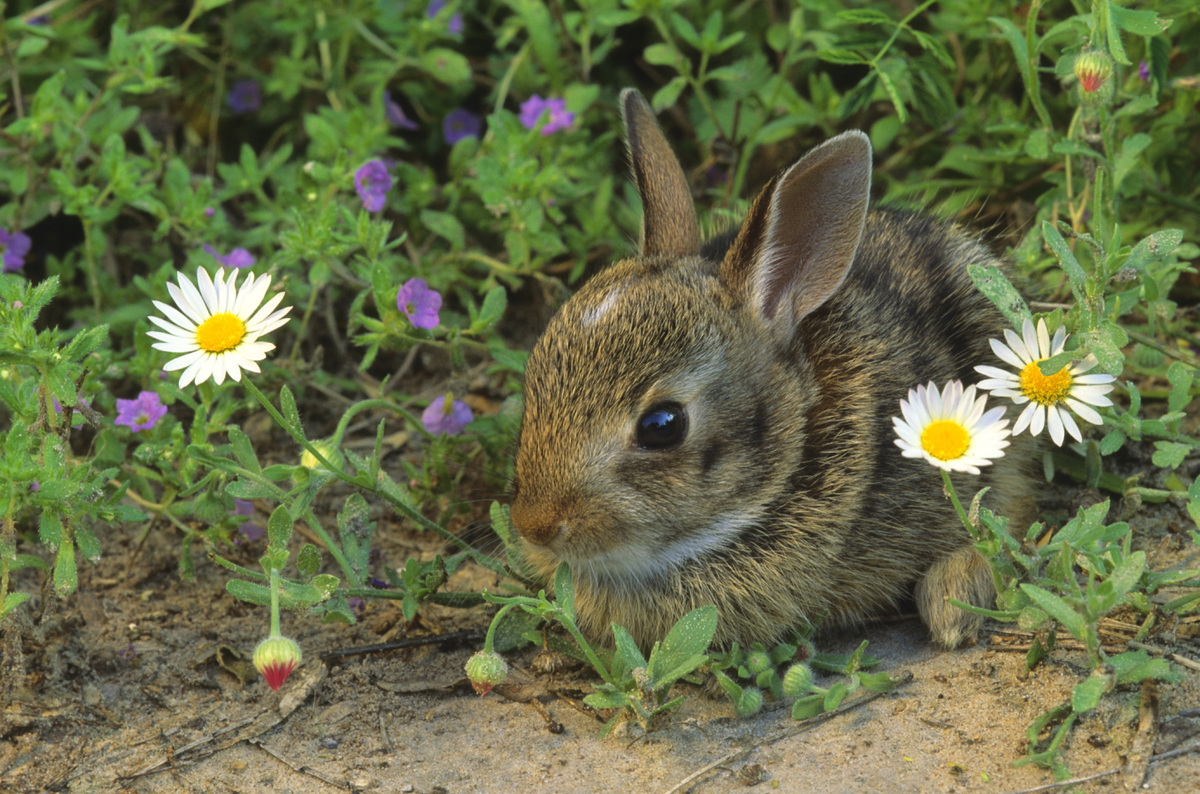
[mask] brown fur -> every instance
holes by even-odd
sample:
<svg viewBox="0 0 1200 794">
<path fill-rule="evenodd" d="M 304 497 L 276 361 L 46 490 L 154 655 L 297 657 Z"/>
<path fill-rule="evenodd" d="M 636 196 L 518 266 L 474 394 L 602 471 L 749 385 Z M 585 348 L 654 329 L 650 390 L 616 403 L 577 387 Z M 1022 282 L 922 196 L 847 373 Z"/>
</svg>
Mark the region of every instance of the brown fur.
<svg viewBox="0 0 1200 794">
<path fill-rule="evenodd" d="M 921 382 L 978 381 L 972 367 L 992 360 L 987 339 L 1000 336 L 1007 323 L 971 283 L 964 265 L 997 261 L 979 242 L 954 226 L 918 214 L 867 209 L 871 150 L 862 133 L 846 133 L 813 151 L 763 190 L 733 243 L 708 245 L 700 252 L 695 211 L 680 169 L 641 95 L 628 91 L 622 96 L 632 160 L 645 210 L 642 252 L 593 278 L 555 316 L 529 358 L 512 516 L 533 566 L 546 577 L 564 560 L 573 568 L 580 622 L 595 636 L 617 623 L 644 645 L 660 638 L 690 609 L 714 603 L 720 612 L 718 643 L 771 641 L 827 610 L 835 624 L 857 621 L 892 607 L 915 590 L 919 611 L 938 643 L 951 648 L 976 635 L 979 620 L 945 602 L 947 596 L 990 607 L 994 598 L 990 574 L 944 495 L 940 473 L 924 461 L 902 458 L 891 426 L 901 398 Z M 985 484 L 994 488 L 985 502 L 1020 524 L 1028 519 L 1028 435 L 982 476 L 953 475 L 963 501 Z M 643 449 L 636 444 L 636 424 L 648 409 L 668 400 L 685 406 L 689 429 L 682 443 L 670 449 Z"/>
</svg>

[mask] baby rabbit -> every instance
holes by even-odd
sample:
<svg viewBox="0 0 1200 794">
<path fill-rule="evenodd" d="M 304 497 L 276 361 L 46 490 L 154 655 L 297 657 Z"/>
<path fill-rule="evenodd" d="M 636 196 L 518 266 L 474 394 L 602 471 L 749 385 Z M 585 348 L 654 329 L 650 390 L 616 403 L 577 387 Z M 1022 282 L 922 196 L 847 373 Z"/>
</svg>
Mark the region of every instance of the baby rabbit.
<svg viewBox="0 0 1200 794">
<path fill-rule="evenodd" d="M 980 619 L 945 602 L 947 597 L 994 608 L 993 578 L 946 497 L 938 469 L 899 454 L 891 420 L 909 389 L 927 381 L 979 380 L 972 367 L 991 358 L 988 337 L 1000 337 L 1008 323 L 967 277 L 966 264 L 997 262 L 981 243 L 953 225 L 920 214 L 868 208 L 873 151 L 860 131 L 843 133 L 814 149 L 768 184 L 753 204 L 737 235 L 701 244 L 697 216 L 685 176 L 643 96 L 629 88 L 621 96 L 628 146 L 644 212 L 640 252 L 591 279 L 555 315 L 529 357 L 511 516 L 532 566 L 547 577 L 564 561 L 572 569 L 581 626 L 596 637 L 619 623 L 643 646 L 661 638 L 689 610 L 711 604 L 719 608 L 718 644 L 773 642 L 827 610 L 830 624 L 851 623 L 886 610 L 912 594 L 936 642 L 950 648 L 976 636 Z M 964 499 L 990 484 L 985 503 L 1018 520 L 1027 515 L 1026 435 L 980 477 L 954 475 Z"/>
</svg>

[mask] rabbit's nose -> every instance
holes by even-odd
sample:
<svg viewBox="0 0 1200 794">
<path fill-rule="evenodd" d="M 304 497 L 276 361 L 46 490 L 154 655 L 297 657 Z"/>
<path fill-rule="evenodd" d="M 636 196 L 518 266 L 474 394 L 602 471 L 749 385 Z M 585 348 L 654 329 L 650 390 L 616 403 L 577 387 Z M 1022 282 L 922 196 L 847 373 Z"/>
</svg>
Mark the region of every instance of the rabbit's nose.
<svg viewBox="0 0 1200 794">
<path fill-rule="evenodd" d="M 559 535 L 563 521 L 555 510 L 544 504 L 535 504 L 518 496 L 511 507 L 511 519 L 519 534 L 526 540 L 536 545 L 547 546 Z"/>
</svg>

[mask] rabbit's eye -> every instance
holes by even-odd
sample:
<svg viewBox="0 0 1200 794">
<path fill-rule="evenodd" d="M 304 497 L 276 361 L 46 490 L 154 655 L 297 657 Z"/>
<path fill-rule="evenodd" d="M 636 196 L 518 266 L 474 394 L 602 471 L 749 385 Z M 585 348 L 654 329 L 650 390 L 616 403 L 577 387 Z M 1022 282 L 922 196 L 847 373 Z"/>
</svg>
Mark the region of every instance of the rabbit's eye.
<svg viewBox="0 0 1200 794">
<path fill-rule="evenodd" d="M 651 408 L 639 419 L 636 432 L 637 444 L 644 449 L 665 449 L 677 446 L 682 442 L 687 432 L 687 416 L 682 406 L 677 403 L 670 402 L 656 405 Z"/>
</svg>

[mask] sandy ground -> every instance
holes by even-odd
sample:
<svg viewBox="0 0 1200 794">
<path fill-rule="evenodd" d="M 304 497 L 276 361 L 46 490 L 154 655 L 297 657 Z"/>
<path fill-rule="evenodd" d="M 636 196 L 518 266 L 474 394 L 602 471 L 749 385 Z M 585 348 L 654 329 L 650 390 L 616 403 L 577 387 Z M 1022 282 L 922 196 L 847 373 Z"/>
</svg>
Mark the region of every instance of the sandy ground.
<svg viewBox="0 0 1200 794">
<path fill-rule="evenodd" d="M 1087 667 L 1082 653 L 1061 652 L 1029 674 L 1021 655 L 1004 649 L 1018 638 L 994 633 L 977 646 L 945 653 L 930 645 L 918 620 L 900 620 L 822 639 L 820 650 L 849 653 L 864 637 L 891 673 L 912 672 L 912 683 L 803 732 L 778 704 L 749 720 L 734 719 L 730 705 L 693 690 L 671 727 L 644 737 L 631 730 L 599 739 L 600 720 L 579 706 L 589 681 L 578 669 L 541 677 L 528 670 L 534 653 L 514 654 L 509 694 L 478 697 L 467 686 L 461 670 L 479 640 L 346 657 L 324 665 L 321 653 L 405 636 L 485 626 L 484 611 L 430 608 L 410 628 L 390 604 L 372 604 L 357 627 L 325 626 L 286 613 L 284 626 L 305 648 L 306 661 L 279 693 L 271 692 L 238 655 L 248 655 L 265 627 L 266 614 L 225 595 L 223 573 L 204 563 L 192 583 L 178 580 L 169 538 L 143 549 L 131 576 L 124 574 L 134 539 L 118 538 L 116 551 L 84 575 L 79 595 L 51 607 L 23 638 L 25 673 L 4 711 L 0 772 L 4 791 L 141 791 L 252 792 L 668 791 L 708 765 L 718 764 L 682 790 L 729 792 L 757 781 L 757 791 L 1019 791 L 1054 781 L 1048 770 L 1012 765 L 1024 755 L 1026 727 L 1040 712 L 1064 700 Z M 1137 733 L 1140 693 L 1135 689 L 1114 694 L 1072 732 L 1066 756 L 1074 775 L 1086 775 L 1121 767 Z M 1181 668 L 1182 681 L 1159 687 L 1157 753 L 1198 741 L 1200 732 L 1200 673 Z M 1151 765 L 1144 788 L 1164 792 L 1195 791 L 1200 774 L 1200 752 Z M 1083 791 L 1117 791 L 1126 781 L 1113 776 L 1082 785 Z M 1175 651 L 1197 658 L 1195 640 L 1176 642 Z"/>
</svg>

